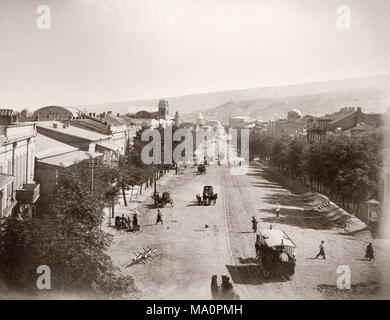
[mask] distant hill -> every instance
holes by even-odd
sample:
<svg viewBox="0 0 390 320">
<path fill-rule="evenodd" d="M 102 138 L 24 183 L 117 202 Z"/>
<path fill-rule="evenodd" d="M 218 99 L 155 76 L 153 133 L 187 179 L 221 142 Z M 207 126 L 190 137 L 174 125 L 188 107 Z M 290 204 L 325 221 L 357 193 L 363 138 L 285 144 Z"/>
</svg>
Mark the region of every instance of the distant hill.
<svg viewBox="0 0 390 320">
<path fill-rule="evenodd" d="M 235 101 L 229 102 L 203 112 L 203 116 L 210 119 L 216 119 L 227 122 L 230 116 L 244 116 L 265 121 L 286 118 L 287 112 L 293 109 L 299 109 L 303 114 L 318 115 L 323 115 L 337 111 L 342 107 L 362 107 L 362 111 L 366 113 L 383 113 L 390 107 L 390 85 L 387 87 L 376 88 L 354 89 L 299 96 L 291 96 L 272 98 L 255 99 Z M 193 120 L 198 116 L 199 112 L 194 112 L 186 115 L 186 119 Z"/>
<path fill-rule="evenodd" d="M 291 103 L 306 113 L 305 106 L 301 107 L 299 102 L 304 100 L 304 104 L 313 104 L 314 109 L 318 103 L 315 98 L 328 99 L 336 106 L 351 104 L 351 102 L 359 103 L 366 110 L 367 103 L 376 104 L 372 107 L 384 108 L 385 100 L 390 104 L 390 96 L 389 92 L 390 84 L 390 74 L 381 76 L 310 83 L 276 87 L 267 87 L 196 94 L 177 97 L 165 97 L 143 100 L 117 102 L 80 106 L 80 109 L 98 113 L 105 111 L 110 111 L 117 113 L 135 112 L 144 109 L 157 109 L 158 101 L 163 98 L 168 100 L 170 107 L 170 115 L 177 111 L 186 119 L 193 119 L 196 113 L 207 111 L 207 115 L 226 118 L 227 116 L 217 110 L 229 110 L 229 114 L 246 115 L 258 115 L 257 110 L 267 111 L 262 118 L 274 113 L 282 113 L 290 108 Z M 324 107 L 328 108 L 324 100 L 322 100 L 320 109 Z M 348 101 L 342 101 L 348 97 Z M 245 111 L 249 106 L 250 110 Z"/>
</svg>

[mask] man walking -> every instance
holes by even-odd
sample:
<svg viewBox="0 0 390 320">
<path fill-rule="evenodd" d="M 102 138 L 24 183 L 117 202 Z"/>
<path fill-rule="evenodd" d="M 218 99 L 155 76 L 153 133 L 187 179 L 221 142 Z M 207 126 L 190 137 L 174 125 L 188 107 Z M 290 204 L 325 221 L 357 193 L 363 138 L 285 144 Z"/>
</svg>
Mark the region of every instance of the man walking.
<svg viewBox="0 0 390 320">
<path fill-rule="evenodd" d="M 317 254 L 316 259 L 320 256 L 322 256 L 324 260 L 325 258 L 326 260 L 325 253 L 325 245 L 323 240 L 322 239 L 320 246 L 319 245 L 320 252 Z"/>
<path fill-rule="evenodd" d="M 162 215 L 161 211 L 158 209 L 157 213 L 157 217 L 156 226 L 160 221 L 162 225 L 163 224 Z"/>
<path fill-rule="evenodd" d="M 276 205 L 276 217 L 279 217 L 280 211 L 280 206 L 278 202 Z"/>
<path fill-rule="evenodd" d="M 374 259 L 374 250 L 372 244 L 373 243 L 369 243 L 366 248 L 366 253 L 365 257 L 367 260 L 371 260 Z"/>
<path fill-rule="evenodd" d="M 252 224 L 253 232 L 256 233 L 257 231 L 257 226 L 258 222 L 254 216 L 252 218 Z"/>
</svg>

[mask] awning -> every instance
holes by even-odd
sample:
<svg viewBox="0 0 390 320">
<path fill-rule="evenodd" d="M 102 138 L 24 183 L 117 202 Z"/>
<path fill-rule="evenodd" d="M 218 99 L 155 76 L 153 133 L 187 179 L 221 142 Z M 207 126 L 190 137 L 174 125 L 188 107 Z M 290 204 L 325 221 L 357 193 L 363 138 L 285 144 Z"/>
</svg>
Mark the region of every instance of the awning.
<svg viewBox="0 0 390 320">
<path fill-rule="evenodd" d="M 0 173 L 0 190 L 4 188 L 11 183 L 12 183 L 15 177 L 14 176 L 2 173 Z"/>
</svg>

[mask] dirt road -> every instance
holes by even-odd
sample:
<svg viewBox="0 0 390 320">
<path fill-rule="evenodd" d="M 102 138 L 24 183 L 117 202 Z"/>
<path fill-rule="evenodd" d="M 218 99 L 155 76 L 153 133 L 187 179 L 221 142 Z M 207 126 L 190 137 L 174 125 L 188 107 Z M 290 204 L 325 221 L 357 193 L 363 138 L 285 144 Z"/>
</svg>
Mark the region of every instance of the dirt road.
<svg viewBox="0 0 390 320">
<path fill-rule="evenodd" d="M 381 279 L 381 273 L 385 271 L 386 259 L 377 250 L 377 261 L 363 261 L 364 249 L 371 236 L 366 232 L 355 237 L 338 234 L 340 230 L 331 225 L 315 219 L 305 214 L 299 198 L 278 184 L 260 166 L 251 166 L 248 174 L 243 176 L 232 176 L 227 166 L 208 166 L 206 175 L 196 175 L 196 169 L 187 170 L 185 175 L 175 177 L 171 190 L 175 203 L 175 207 L 162 209 L 164 224 L 156 225 L 156 209 L 146 210 L 141 219 L 141 232 L 123 234 L 114 230 L 115 243 L 112 247 L 110 253 L 116 263 L 125 274 L 132 275 L 141 293 L 140 299 L 211 299 L 210 284 L 211 275 L 229 274 L 233 281 L 235 289 L 242 299 L 311 299 L 334 298 L 380 298 L 379 286 Z M 255 255 L 254 243 L 255 236 L 251 229 L 251 216 L 256 216 L 260 228 L 268 228 L 271 223 L 275 229 L 281 229 L 288 233 L 297 246 L 297 264 L 296 273 L 291 281 L 267 280 L 258 274 L 258 269 L 253 263 Z M 130 253 L 138 251 L 146 245 L 157 249 L 158 256 L 152 261 L 146 263 L 125 268 L 134 256 Z M 352 292 L 339 293 L 335 288 L 338 275 L 337 267 L 341 265 L 347 265 L 351 271 Z M 213 185 L 214 191 L 219 194 L 216 206 L 196 206 L 195 195 L 201 193 L 204 185 Z M 326 242 L 327 260 L 315 259 L 321 239 Z M 281 214 L 278 219 L 275 215 L 275 202 L 281 203 Z"/>
</svg>

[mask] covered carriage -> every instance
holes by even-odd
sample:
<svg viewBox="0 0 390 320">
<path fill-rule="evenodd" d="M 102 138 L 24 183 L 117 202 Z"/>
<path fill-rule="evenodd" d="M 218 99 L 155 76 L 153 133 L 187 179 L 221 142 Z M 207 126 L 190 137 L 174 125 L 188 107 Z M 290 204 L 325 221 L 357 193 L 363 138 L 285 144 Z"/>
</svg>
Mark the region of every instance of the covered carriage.
<svg viewBox="0 0 390 320">
<path fill-rule="evenodd" d="M 153 197 L 156 207 L 160 207 L 160 208 L 164 207 L 168 204 L 170 204 L 173 208 L 174 204 L 173 200 L 171 197 L 169 192 L 167 191 L 166 191 L 162 193 L 162 196 L 159 195 L 159 193 L 156 193 Z"/>
<path fill-rule="evenodd" d="M 200 174 L 205 174 L 206 172 L 206 168 L 204 164 L 200 164 L 198 167 L 197 173 Z"/>
<path fill-rule="evenodd" d="M 214 193 L 213 190 L 213 186 L 209 186 L 204 186 L 202 195 L 198 194 L 196 196 L 196 200 L 197 198 L 198 205 L 205 205 L 216 204 L 217 197 L 217 193 Z"/>
</svg>

